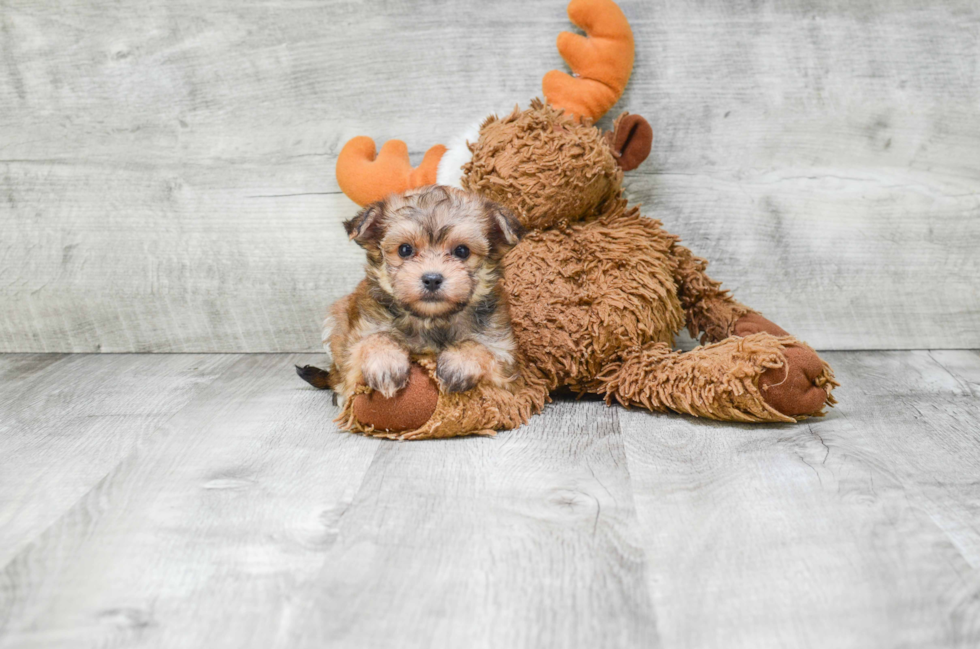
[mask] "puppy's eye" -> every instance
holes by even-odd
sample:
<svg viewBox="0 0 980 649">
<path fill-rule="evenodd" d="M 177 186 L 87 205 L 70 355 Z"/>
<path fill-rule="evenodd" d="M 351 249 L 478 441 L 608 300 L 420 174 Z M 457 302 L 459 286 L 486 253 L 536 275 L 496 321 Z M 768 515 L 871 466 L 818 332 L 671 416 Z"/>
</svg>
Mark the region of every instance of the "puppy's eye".
<svg viewBox="0 0 980 649">
<path fill-rule="evenodd" d="M 470 250 L 467 246 L 463 245 L 457 245 L 453 250 L 453 255 L 458 258 L 462 260 L 467 259 L 470 255 Z"/>
<path fill-rule="evenodd" d="M 411 257 L 414 253 L 414 248 L 409 244 L 405 243 L 400 245 L 398 249 L 398 253 L 400 257 L 405 258 Z"/>
</svg>

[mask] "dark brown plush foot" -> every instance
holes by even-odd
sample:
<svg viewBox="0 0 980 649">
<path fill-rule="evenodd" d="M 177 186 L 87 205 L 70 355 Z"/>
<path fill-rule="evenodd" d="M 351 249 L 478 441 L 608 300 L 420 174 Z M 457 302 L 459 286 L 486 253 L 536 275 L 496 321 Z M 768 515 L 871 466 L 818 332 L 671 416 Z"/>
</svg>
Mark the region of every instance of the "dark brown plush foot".
<svg viewBox="0 0 980 649">
<path fill-rule="evenodd" d="M 744 337 L 757 333 L 765 332 L 777 337 L 789 335 L 784 329 L 760 315 L 755 313 L 751 313 L 743 316 L 738 319 L 733 326 L 732 334 L 737 336 Z"/>
<path fill-rule="evenodd" d="M 783 351 L 787 362 L 783 367 L 767 369 L 759 378 L 759 387 L 766 402 L 776 410 L 785 415 L 792 417 L 818 414 L 828 400 L 828 388 L 819 380 L 824 372 L 824 363 L 814 351 L 806 347 L 790 346 Z"/>
<path fill-rule="evenodd" d="M 394 432 L 402 432 L 418 429 L 428 422 L 436 408 L 439 396 L 438 387 L 426 371 L 419 365 L 412 363 L 407 386 L 391 397 L 386 397 L 380 393 L 358 394 L 353 397 L 352 412 L 360 424 L 372 426 L 376 429 Z"/>
<path fill-rule="evenodd" d="M 321 369 L 314 366 L 308 365 L 301 367 L 295 366 L 297 375 L 315 388 L 323 390 L 330 389 L 331 385 L 329 372 Z"/>
<path fill-rule="evenodd" d="M 819 414 L 826 403 L 833 404 L 834 400 L 830 395 L 830 389 L 836 385 L 829 370 L 817 354 L 812 349 L 793 345 L 785 349 L 786 362 L 785 367 L 768 369 L 759 379 L 759 386 L 766 402 L 778 412 L 791 417 Z M 733 334 L 742 337 L 764 332 L 777 337 L 790 335 L 783 329 L 760 314 L 745 314 L 736 321 L 733 327 Z M 829 383 L 825 369 L 829 374 Z"/>
</svg>

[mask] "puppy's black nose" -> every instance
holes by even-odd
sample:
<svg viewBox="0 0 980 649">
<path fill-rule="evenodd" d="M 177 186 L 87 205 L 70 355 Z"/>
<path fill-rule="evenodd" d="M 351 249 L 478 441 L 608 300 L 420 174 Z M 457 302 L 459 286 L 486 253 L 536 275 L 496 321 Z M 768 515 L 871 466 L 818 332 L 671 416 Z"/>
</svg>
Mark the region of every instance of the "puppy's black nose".
<svg viewBox="0 0 980 649">
<path fill-rule="evenodd" d="M 426 273 L 422 275 L 421 280 L 426 291 L 433 292 L 439 290 L 444 280 L 443 274 L 438 273 Z"/>
</svg>

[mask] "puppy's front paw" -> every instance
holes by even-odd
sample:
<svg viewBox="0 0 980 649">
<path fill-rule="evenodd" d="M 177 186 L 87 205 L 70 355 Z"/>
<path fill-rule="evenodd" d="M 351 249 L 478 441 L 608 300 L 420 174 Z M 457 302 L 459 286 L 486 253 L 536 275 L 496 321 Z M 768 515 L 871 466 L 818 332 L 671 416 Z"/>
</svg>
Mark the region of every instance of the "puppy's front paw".
<svg viewBox="0 0 980 649">
<path fill-rule="evenodd" d="M 361 369 L 363 379 L 369 387 L 386 397 L 390 398 L 407 385 L 410 372 L 410 361 L 406 351 L 391 346 L 374 352 L 367 355 Z"/>
<path fill-rule="evenodd" d="M 437 377 L 448 393 L 463 392 L 469 390 L 476 386 L 484 374 L 482 364 L 475 358 L 461 350 L 447 349 L 440 354 L 437 360 Z"/>
</svg>

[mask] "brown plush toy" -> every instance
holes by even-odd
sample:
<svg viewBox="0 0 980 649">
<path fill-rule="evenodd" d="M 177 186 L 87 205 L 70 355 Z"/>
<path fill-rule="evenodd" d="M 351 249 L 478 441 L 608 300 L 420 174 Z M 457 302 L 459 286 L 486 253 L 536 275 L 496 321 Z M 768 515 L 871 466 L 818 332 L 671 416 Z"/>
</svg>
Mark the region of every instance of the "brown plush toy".
<svg viewBox="0 0 980 649">
<path fill-rule="evenodd" d="M 517 427 L 542 408 L 556 387 L 603 395 L 608 402 L 738 422 L 790 422 L 819 413 L 833 402 L 834 374 L 812 349 L 732 297 L 705 273 L 707 263 L 690 252 L 657 221 L 642 216 L 622 195 L 622 173 L 638 166 L 649 154 L 653 133 L 644 118 L 624 113 L 607 134 L 591 125 L 619 99 L 633 68 L 633 36 L 625 16 L 611 0 L 572 0 L 568 15 L 588 36 L 561 34 L 558 49 L 576 76 L 553 71 L 544 78 L 545 103 L 538 101 L 503 118 L 492 116 L 454 147 L 432 147 L 418 169 L 411 168 L 404 143 L 388 142 L 376 159 L 373 140 L 361 137 L 348 142 L 338 159 L 337 174 L 342 190 L 362 206 L 393 192 L 433 182 L 462 187 L 510 207 L 530 232 L 504 259 L 504 282 L 521 357 L 519 386 L 515 393 L 483 383 L 468 392 L 449 394 L 439 390 L 433 358 L 418 358 L 408 387 L 389 399 L 364 387 L 344 404 L 340 422 L 349 430 L 401 440 L 481 434 Z M 672 350 L 675 335 L 684 327 L 704 345 L 686 353 Z"/>
</svg>

